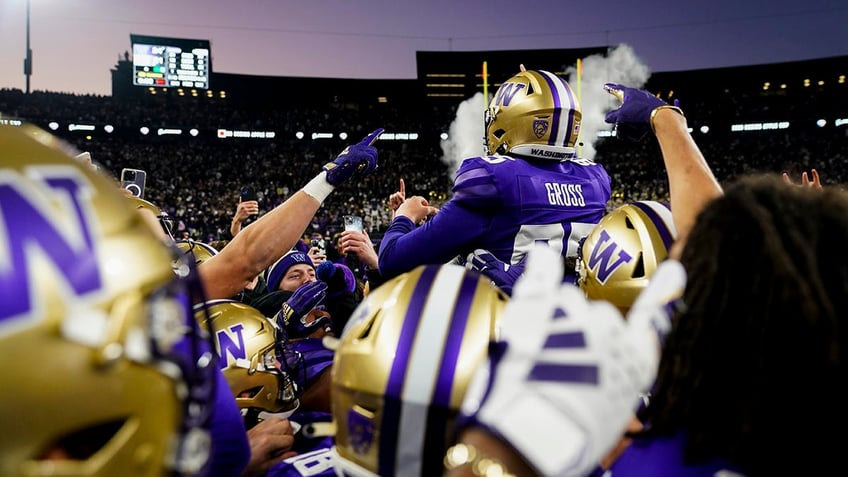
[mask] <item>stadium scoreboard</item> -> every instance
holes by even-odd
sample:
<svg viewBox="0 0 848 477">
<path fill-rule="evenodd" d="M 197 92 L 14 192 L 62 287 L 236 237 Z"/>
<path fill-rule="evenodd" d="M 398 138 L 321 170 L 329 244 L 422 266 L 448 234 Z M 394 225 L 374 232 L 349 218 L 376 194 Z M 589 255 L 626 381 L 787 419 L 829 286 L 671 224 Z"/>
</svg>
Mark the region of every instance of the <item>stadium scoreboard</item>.
<svg viewBox="0 0 848 477">
<path fill-rule="evenodd" d="M 179 39 L 138 35 L 132 34 L 131 38 L 133 70 L 133 85 L 155 87 L 172 87 L 202 89 L 208 89 L 211 70 L 210 42 L 206 40 Z"/>
</svg>

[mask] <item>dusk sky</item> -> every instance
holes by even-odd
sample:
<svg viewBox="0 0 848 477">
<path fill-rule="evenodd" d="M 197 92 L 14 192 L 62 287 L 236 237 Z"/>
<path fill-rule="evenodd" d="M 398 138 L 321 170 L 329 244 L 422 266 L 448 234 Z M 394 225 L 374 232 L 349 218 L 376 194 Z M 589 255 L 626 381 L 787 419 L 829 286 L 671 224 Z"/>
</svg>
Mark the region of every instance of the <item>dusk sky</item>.
<svg viewBox="0 0 848 477">
<path fill-rule="evenodd" d="M 651 71 L 659 72 L 769 63 L 848 55 L 848 0 L 718 0 L 691 2 L 657 0 L 589 2 L 566 1 L 444 0 L 419 1 L 397 0 L 316 0 L 295 2 L 280 0 L 142 0 L 30 0 L 30 39 L 34 62 L 30 89 L 111 95 L 110 69 L 130 46 L 130 34 L 211 40 L 213 71 L 254 75 L 408 79 L 416 77 L 415 51 L 460 51 L 577 48 L 627 44 Z M 26 40 L 26 0 L 0 0 L 0 88 L 26 89 L 23 62 Z"/>
</svg>

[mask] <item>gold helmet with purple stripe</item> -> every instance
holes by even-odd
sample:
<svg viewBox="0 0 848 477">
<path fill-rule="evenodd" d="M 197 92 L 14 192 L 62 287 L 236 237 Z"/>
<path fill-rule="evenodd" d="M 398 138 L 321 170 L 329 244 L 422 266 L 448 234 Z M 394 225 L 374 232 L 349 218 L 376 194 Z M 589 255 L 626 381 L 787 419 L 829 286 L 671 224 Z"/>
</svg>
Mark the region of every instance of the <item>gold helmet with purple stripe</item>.
<svg viewBox="0 0 848 477">
<path fill-rule="evenodd" d="M 564 160 L 575 156 L 574 148 L 579 134 L 582 115 L 580 105 L 576 95 L 566 80 L 550 72 L 541 70 L 529 70 L 520 72 L 503 83 L 493 97 L 486 112 L 486 147 L 489 154 L 512 154 L 552 160 Z"/>
</svg>

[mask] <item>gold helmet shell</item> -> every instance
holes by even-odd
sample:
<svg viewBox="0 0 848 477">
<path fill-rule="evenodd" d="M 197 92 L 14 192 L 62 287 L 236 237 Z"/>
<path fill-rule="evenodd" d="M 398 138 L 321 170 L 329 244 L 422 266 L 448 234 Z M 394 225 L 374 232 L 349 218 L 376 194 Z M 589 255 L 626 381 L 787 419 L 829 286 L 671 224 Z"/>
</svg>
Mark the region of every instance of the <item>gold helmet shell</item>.
<svg viewBox="0 0 848 477">
<path fill-rule="evenodd" d="M 574 91 L 564 79 L 550 72 L 541 70 L 528 70 L 520 72 L 500 85 L 486 110 L 485 139 L 488 154 L 513 154 L 546 159 L 562 160 L 575 156 L 574 147 L 578 138 L 582 116 L 580 105 Z"/>
<path fill-rule="evenodd" d="M 173 226 L 173 222 L 169 215 L 154 204 L 144 199 L 130 195 L 127 198 L 133 208 L 141 211 L 146 214 L 155 218 L 158 222 L 167 239 L 173 240 L 173 236 L 172 232 Z"/>
<path fill-rule="evenodd" d="M 590 299 L 605 300 L 616 306 L 625 313 L 632 305 L 639 294 L 646 286 L 659 264 L 666 259 L 670 248 L 677 235 L 669 208 L 666 204 L 654 201 L 638 201 L 618 207 L 608 214 L 594 227 L 580 246 L 577 263 L 578 285 Z"/>
<path fill-rule="evenodd" d="M 266 317 L 258 310 L 245 304 L 232 300 L 221 299 L 206 302 L 206 315 L 199 311 L 195 315 L 196 319 L 206 321 L 205 326 L 212 333 L 221 368 L 239 407 L 245 415 L 250 410 L 257 416 L 259 412 L 278 414 L 289 414 L 298 408 L 298 401 L 290 370 L 287 366 L 289 362 L 284 345 L 285 336 L 274 321 Z"/>
<path fill-rule="evenodd" d="M 344 331 L 336 349 L 332 372 L 331 408 L 336 427 L 335 449 L 337 464 L 353 475 L 442 475 L 441 460 L 449 444 L 452 426 L 473 372 L 485 361 L 489 341 L 496 339 L 496 327 L 508 298 L 485 278 L 459 265 L 421 266 L 397 277 L 372 290 L 354 312 Z"/>
<path fill-rule="evenodd" d="M 186 395 L 195 391 L 189 381 L 207 376 L 202 385 L 213 385 L 214 371 L 189 375 L 199 356 L 188 356 L 180 363 L 176 357 L 192 312 L 185 291 L 171 269 L 173 256 L 123 198 L 115 182 L 62 151 L 16 127 L 0 125 L 0 275 L 0 362 L 7 364 L 0 379 L 0 475 L 149 476 L 171 475 L 175 470 L 198 471 L 208 460 L 208 432 L 188 423 Z M 197 454 L 187 460 L 177 457 L 179 448 L 196 447 Z"/>
<path fill-rule="evenodd" d="M 176 246 L 186 254 L 192 253 L 195 261 L 198 265 L 210 259 L 214 256 L 218 254 L 218 250 L 208 244 L 190 239 L 185 239 L 176 241 Z"/>
</svg>

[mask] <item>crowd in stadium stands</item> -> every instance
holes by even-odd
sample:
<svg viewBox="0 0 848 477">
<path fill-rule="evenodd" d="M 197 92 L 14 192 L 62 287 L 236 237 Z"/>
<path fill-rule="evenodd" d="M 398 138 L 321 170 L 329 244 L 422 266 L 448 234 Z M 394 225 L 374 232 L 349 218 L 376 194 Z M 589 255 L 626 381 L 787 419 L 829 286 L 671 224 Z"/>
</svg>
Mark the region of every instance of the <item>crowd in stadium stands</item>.
<svg viewBox="0 0 848 477">
<path fill-rule="evenodd" d="M 261 214 L 284 201 L 335 156 L 347 141 L 278 138 L 266 141 L 242 139 L 220 140 L 98 134 L 91 139 L 59 130 L 59 134 L 81 150 L 89 151 L 95 161 L 117 178 L 124 167 L 147 170 L 146 198 L 161 207 L 175 220 L 175 235 L 208 242 L 231 239 L 229 229 L 242 185 L 252 186 L 258 192 Z M 231 128 L 285 131 L 348 130 L 352 140 L 379 125 L 395 131 L 423 131 L 422 137 L 438 138 L 438 132 L 447 128 L 456 110 L 450 107 L 426 107 L 427 111 L 400 111 L 388 106 L 377 109 L 334 104 L 306 109 L 235 107 L 227 100 L 183 100 L 175 107 L 176 98 L 116 99 L 112 97 L 43 92 L 26 95 L 18 89 L 1 89 L 0 110 L 6 117 L 24 119 L 46 128 L 48 121 L 111 124 L 118 130 L 145 124 L 157 127 L 194 127 L 208 131 L 226 123 Z M 848 128 L 830 126 L 823 128 L 795 126 L 780 130 L 737 133 L 714 131 L 693 134 L 720 181 L 728 181 L 744 173 L 759 171 L 787 172 L 796 177 L 803 171 L 817 167 L 828 184 L 848 184 Z M 409 195 L 423 195 L 437 206 L 449 198 L 452 179 L 437 139 L 407 142 L 381 142 L 380 172 L 330 197 L 313 220 L 312 229 L 328 237 L 341 229 L 342 214 L 361 215 L 372 238 L 378 240 L 391 218 L 387 200 L 404 178 Z M 637 143 L 610 138 L 598 140 L 595 160 L 606 167 L 614 183 L 609 210 L 632 200 L 664 200 L 668 195 L 663 166 L 654 138 Z M 805 118 L 811 124 L 818 108 L 827 109 L 827 94 L 813 94 L 802 101 L 782 96 L 741 95 L 699 98 L 686 108 L 690 117 L 721 118 L 723 123 L 764 121 L 788 117 Z"/>
</svg>

